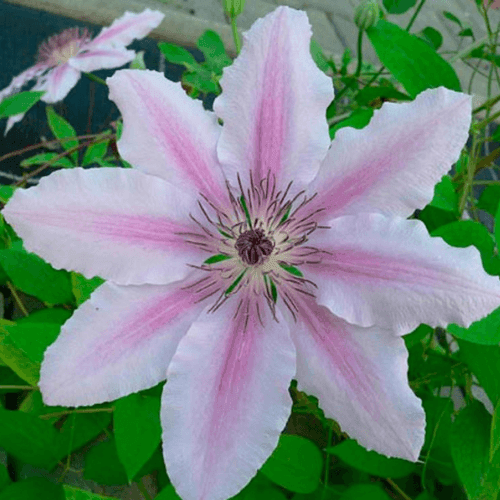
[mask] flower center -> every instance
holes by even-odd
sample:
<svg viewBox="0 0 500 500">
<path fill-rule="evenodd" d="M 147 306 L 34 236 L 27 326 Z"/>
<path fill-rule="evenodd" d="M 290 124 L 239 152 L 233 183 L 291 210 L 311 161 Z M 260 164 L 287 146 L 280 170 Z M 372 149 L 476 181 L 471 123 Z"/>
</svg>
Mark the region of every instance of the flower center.
<svg viewBox="0 0 500 500">
<path fill-rule="evenodd" d="M 239 236 L 236 242 L 235 246 L 241 259 L 247 264 L 254 265 L 259 264 L 264 258 L 271 254 L 274 247 L 274 245 L 270 239 L 266 237 L 262 229 L 252 230 L 254 229 L 246 231 Z"/>
<path fill-rule="evenodd" d="M 78 28 L 71 28 L 51 37 L 40 45 L 37 58 L 38 63 L 44 63 L 53 66 L 62 65 L 77 54 L 83 45 L 89 42 L 91 38 L 89 31 L 85 28 L 81 30 Z"/>
</svg>

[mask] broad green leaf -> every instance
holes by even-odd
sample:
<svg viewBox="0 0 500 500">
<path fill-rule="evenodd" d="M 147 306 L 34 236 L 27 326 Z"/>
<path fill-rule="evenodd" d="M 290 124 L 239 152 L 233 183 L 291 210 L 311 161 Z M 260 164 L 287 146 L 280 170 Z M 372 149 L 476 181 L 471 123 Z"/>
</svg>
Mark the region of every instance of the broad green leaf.
<svg viewBox="0 0 500 500">
<path fill-rule="evenodd" d="M 177 494 L 173 486 L 174 485 L 169 484 L 166 488 L 162 489 L 158 495 L 156 496 L 154 500 L 182 500 Z"/>
<path fill-rule="evenodd" d="M 52 304 L 65 304 L 73 302 L 74 298 L 72 292 L 69 274 L 65 271 L 55 269 L 36 255 L 25 251 L 19 242 L 15 242 L 10 249 L 6 249 L 0 250 L 0 263 L 14 285 L 22 291 L 28 294 L 36 297 L 45 302 Z"/>
<path fill-rule="evenodd" d="M 63 488 L 61 484 L 53 483 L 42 477 L 32 477 L 22 481 L 14 483 L 9 486 L 0 493 L 0 500 L 65 500 L 65 496 Z"/>
<path fill-rule="evenodd" d="M 447 329 L 451 333 L 456 337 L 476 344 L 487 345 L 498 345 L 500 341 L 500 308 L 498 308 L 485 317 L 471 324 L 469 328 L 465 328 L 454 324 L 450 324 Z"/>
<path fill-rule="evenodd" d="M 408 33 L 396 25 L 381 19 L 376 25 L 368 29 L 367 34 L 376 52 L 382 63 L 403 86 L 410 95 L 414 96 L 426 89 L 443 86 L 453 90 L 461 91 L 460 83 L 453 67 L 431 48 L 427 43 L 416 36 Z"/>
<path fill-rule="evenodd" d="M 103 159 L 107 152 L 109 144 L 109 139 L 93 143 L 86 150 L 84 156 L 82 165 L 85 166 L 89 165 L 95 162 L 99 159 Z"/>
<path fill-rule="evenodd" d="M 500 489 L 500 455 L 497 451 L 494 456 L 490 462 L 490 437 L 491 417 L 482 404 L 474 400 L 457 415 L 452 425 L 451 436 L 451 449 L 454 462 L 458 473 L 467 493 L 469 500 L 496 500 Z"/>
<path fill-rule="evenodd" d="M 369 474 L 381 477 L 397 478 L 406 476 L 415 471 L 415 464 L 408 461 L 396 458 L 389 458 L 379 454 L 374 451 L 368 451 L 357 443 L 355 440 L 349 439 L 337 445 L 326 449 L 326 452 L 334 455 L 341 459 L 350 466 Z"/>
<path fill-rule="evenodd" d="M 305 438 L 292 435 L 282 435 L 280 439 L 277 447 L 269 458 L 261 468 L 261 472 L 269 478 L 273 482 L 291 491 L 299 493 L 310 493 L 316 490 L 319 483 L 322 466 L 322 457 L 320 451 L 312 442 Z"/>
<path fill-rule="evenodd" d="M 45 92 L 43 91 L 28 91 L 24 92 L 21 92 L 15 95 L 5 98 L 0 104 L 0 118 L 17 115 L 18 114 L 25 113 L 40 100 Z"/>
<path fill-rule="evenodd" d="M 14 323 L 0 318 L 0 358 L 6 366 L 8 366 L 16 374 L 30 385 L 35 386 L 37 385 L 39 378 L 40 365 L 30 360 L 28 356 L 11 340 L 6 327 L 14 325 Z"/>
<path fill-rule="evenodd" d="M 477 206 L 481 209 L 486 211 L 495 217 L 499 206 L 500 198 L 500 184 L 494 184 L 486 187 L 481 194 L 479 198 Z M 500 130 L 500 127 L 497 129 Z"/>
<path fill-rule="evenodd" d="M 458 338 L 458 343 L 460 348 L 459 353 L 460 359 L 466 363 L 474 374 L 490 399 L 494 406 L 500 401 L 500 346 L 487 346 L 475 344 Z"/>
<path fill-rule="evenodd" d="M 422 30 L 420 34 L 424 40 L 428 41 L 433 49 L 437 51 L 441 46 L 443 42 L 443 36 L 439 31 L 432 27 L 427 27 Z"/>
<path fill-rule="evenodd" d="M 179 46 L 172 44 L 164 42 L 159 42 L 158 46 L 160 50 L 166 59 L 170 62 L 174 64 L 178 64 L 183 65 L 189 70 L 193 71 L 200 66 L 199 65 L 191 53 L 185 49 Z"/>
<path fill-rule="evenodd" d="M 212 80 L 212 76 L 209 70 L 201 66 L 198 71 L 194 72 L 187 72 L 183 74 L 182 79 L 182 83 L 187 86 L 192 87 L 200 92 L 205 93 L 210 93 L 219 94 L 220 90 L 219 85 Z"/>
<path fill-rule="evenodd" d="M 0 448 L 4 448 L 5 450 L 24 462 L 50 470 L 58 463 L 58 456 L 55 446 L 57 438 L 57 433 L 53 426 L 37 417 L 20 411 L 13 411 L 0 408 Z"/>
<path fill-rule="evenodd" d="M 126 472 L 119 459 L 114 438 L 111 438 L 106 441 L 100 443 L 92 447 L 85 457 L 85 463 L 84 478 L 92 480 L 105 485 L 113 485 L 128 484 L 128 480 Z"/>
<path fill-rule="evenodd" d="M 367 125 L 370 121 L 373 115 L 374 111 L 372 108 L 361 108 L 352 112 L 350 116 L 347 118 L 330 127 L 329 131 L 331 139 L 333 139 L 337 131 L 342 128 L 347 127 L 352 127 L 357 129 L 361 129 Z"/>
<path fill-rule="evenodd" d="M 205 58 L 206 63 L 216 74 L 221 75 L 224 67 L 231 65 L 232 61 L 230 57 L 227 54 L 223 43 L 219 35 L 215 31 L 207 30 L 203 34 L 196 42 L 197 46 L 202 52 Z"/>
<path fill-rule="evenodd" d="M 371 484 L 357 484 L 349 487 L 339 498 L 339 500 L 392 500 L 379 485 Z"/>
<path fill-rule="evenodd" d="M 383 4 L 389 14 L 403 14 L 411 8 L 415 6 L 417 0 L 383 0 Z"/>
<path fill-rule="evenodd" d="M 356 96 L 356 100 L 360 106 L 370 106 L 371 103 L 379 99 L 390 99 L 406 101 L 411 100 L 411 97 L 403 93 L 392 87 L 388 86 L 382 86 L 374 87 L 370 86 L 362 89 Z"/>
<path fill-rule="evenodd" d="M 79 306 L 88 299 L 94 290 L 104 283 L 103 279 L 99 277 L 88 279 L 79 273 L 71 272 L 71 281 L 73 293 L 76 300 L 77 306 Z"/>
<path fill-rule="evenodd" d="M 11 198 L 14 193 L 16 189 L 16 187 L 8 185 L 4 185 L 6 186 L 0 186 L 0 202 L 4 203 L 5 204 Z"/>
<path fill-rule="evenodd" d="M 313 59 L 320 70 L 326 73 L 330 68 L 328 64 L 327 60 L 319 43 L 313 38 L 311 38 L 310 47 L 310 52 Z"/>
<path fill-rule="evenodd" d="M 6 488 L 11 482 L 7 469 L 3 464 L 0 464 L 0 492 Z"/>
<path fill-rule="evenodd" d="M 441 180 L 435 187 L 434 192 L 434 196 L 429 205 L 445 210 L 453 212 L 458 212 L 458 196 L 450 176 L 445 175 Z"/>
<path fill-rule="evenodd" d="M 77 488 L 64 484 L 63 488 L 65 496 L 65 500 L 116 500 L 116 498 L 114 497 L 103 496 L 99 494 Z"/>
<path fill-rule="evenodd" d="M 500 248 L 500 204 L 497 208 L 497 211 L 495 216 L 494 231 L 495 238 L 497 247 Z"/>
<path fill-rule="evenodd" d="M 22 161 L 21 164 L 22 167 L 26 167 L 34 165 L 44 164 L 59 156 L 59 153 L 51 152 L 46 152 L 35 155 Z M 58 166 L 66 168 L 73 168 L 74 164 L 66 157 L 64 156 L 51 162 L 51 166 Z"/>
<path fill-rule="evenodd" d="M 492 461 L 495 455 L 500 447 L 500 400 L 494 408 L 494 412 L 492 418 L 491 430 L 490 437 L 490 445 L 489 460 Z"/>
<path fill-rule="evenodd" d="M 476 221 L 470 220 L 459 220 L 440 227 L 431 232 L 432 236 L 442 237 L 449 245 L 457 247 L 463 248 L 473 245 L 479 250 L 483 266 L 486 271 L 491 274 L 497 274 L 500 270 L 500 263 L 494 252 L 494 241 L 492 236 L 484 225 Z"/>
<path fill-rule="evenodd" d="M 127 473 L 128 479 L 132 480 L 141 468 L 148 460 L 159 445 L 161 440 L 160 407 L 160 398 L 142 395 L 138 392 L 116 401 L 114 415 L 114 430 L 118 455 Z"/>
<path fill-rule="evenodd" d="M 76 139 L 76 132 L 69 122 L 55 112 L 52 106 L 47 106 L 46 111 L 48 123 L 53 134 L 56 138 L 61 140 L 61 145 L 63 149 L 68 150 L 73 148 L 79 145 L 78 139 Z M 78 161 L 78 152 L 77 150 L 70 154 L 72 159 L 76 164 Z"/>
</svg>

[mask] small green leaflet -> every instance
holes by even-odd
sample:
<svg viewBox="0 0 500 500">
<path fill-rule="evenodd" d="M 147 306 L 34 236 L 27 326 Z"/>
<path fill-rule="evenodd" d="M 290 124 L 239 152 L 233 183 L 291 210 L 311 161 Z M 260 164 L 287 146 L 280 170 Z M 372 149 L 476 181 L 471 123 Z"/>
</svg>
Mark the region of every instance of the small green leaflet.
<svg viewBox="0 0 500 500">
<path fill-rule="evenodd" d="M 18 114 L 25 113 L 34 105 L 39 101 L 45 92 L 43 91 L 28 91 L 19 93 L 10 97 L 5 98 L 0 104 L 0 118 L 17 115 Z"/>
<path fill-rule="evenodd" d="M 221 254 L 217 254 L 210 257 L 204 261 L 204 264 L 212 264 L 220 262 L 226 260 L 231 259 L 232 257 L 228 255 Z"/>
<path fill-rule="evenodd" d="M 297 268 L 293 266 L 287 265 L 283 263 L 279 263 L 280 267 L 284 269 L 286 271 L 295 276 L 302 277 L 303 277 L 303 273 Z"/>
</svg>

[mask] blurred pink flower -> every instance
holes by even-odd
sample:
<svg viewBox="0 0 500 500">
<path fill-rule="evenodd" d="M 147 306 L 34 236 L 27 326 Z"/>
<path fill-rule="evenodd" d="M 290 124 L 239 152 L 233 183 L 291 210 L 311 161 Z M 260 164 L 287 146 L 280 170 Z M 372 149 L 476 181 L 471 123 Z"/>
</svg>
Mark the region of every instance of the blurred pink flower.
<svg viewBox="0 0 500 500">
<path fill-rule="evenodd" d="M 8 87 L 0 91 L 0 101 L 19 92 L 30 80 L 37 80 L 31 90 L 46 91 L 41 100 L 48 103 L 53 103 L 62 100 L 76 84 L 82 72 L 89 72 L 101 69 L 107 69 L 119 67 L 133 60 L 135 52 L 125 48 L 135 39 L 144 38 L 149 32 L 160 24 L 164 16 L 161 12 L 148 9 L 139 14 L 127 12 L 120 18 L 115 20 L 111 26 L 102 29 L 100 33 L 96 38 L 92 39 L 87 29 L 71 28 L 51 37 L 40 45 L 37 57 L 37 63 L 12 79 Z M 5 133 L 17 122 L 21 120 L 24 115 L 20 114 L 9 118 Z"/>
<path fill-rule="evenodd" d="M 500 7 L 500 0 L 484 0 L 483 3 L 484 6 L 487 7 L 489 6 L 490 8 L 495 9 L 499 9 Z"/>
<path fill-rule="evenodd" d="M 43 179 L 37 187 L 17 191 L 3 212 L 27 246 L 56 266 L 107 279 L 64 325 L 59 338 L 46 351 L 39 384 L 46 404 L 77 406 L 109 401 L 152 386 L 167 378 L 162 400 L 163 451 L 168 474 L 179 495 L 186 500 L 222 500 L 234 496 L 251 479 L 275 448 L 292 406 L 288 390 L 291 378 L 297 379 L 299 389 L 318 396 L 321 408 L 364 446 L 387 455 L 417 460 L 424 440 L 425 415 L 420 402 L 407 383 L 407 351 L 402 337 L 422 322 L 435 326 L 454 322 L 466 326 L 500 306 L 500 281 L 484 272 L 476 248 L 451 248 L 441 238 L 431 238 L 422 222 L 406 218 L 433 199 L 434 186 L 458 158 L 468 136 L 471 114 L 471 97 L 442 88 L 425 91 L 409 104 L 385 103 L 365 129 L 341 128 L 331 144 L 324 114 L 333 96 L 331 80 L 316 67 L 309 53 L 311 30 L 305 13 L 283 6 L 255 23 L 245 37 L 243 51 L 221 78 L 222 94 L 214 103 L 215 113 L 204 110 L 200 101 L 190 99 L 179 86 L 153 71 L 122 70 L 109 79 L 110 96 L 122 112 L 124 127 L 118 150 L 135 168 L 64 169 Z"/>
</svg>

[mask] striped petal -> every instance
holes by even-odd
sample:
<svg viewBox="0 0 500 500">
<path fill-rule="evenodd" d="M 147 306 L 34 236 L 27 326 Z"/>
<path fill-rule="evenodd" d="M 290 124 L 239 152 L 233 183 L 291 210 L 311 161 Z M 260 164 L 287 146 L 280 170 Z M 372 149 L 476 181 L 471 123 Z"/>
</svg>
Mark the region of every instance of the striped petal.
<svg viewBox="0 0 500 500">
<path fill-rule="evenodd" d="M 185 264 L 192 258 L 195 264 L 200 262 L 200 252 L 186 242 L 179 232 L 189 231 L 194 224 L 187 223 L 191 207 L 181 192 L 165 181 L 130 169 L 110 168 L 88 169 L 75 168 L 56 172 L 42 179 L 38 186 L 16 192 L 3 211 L 4 216 L 23 240 L 26 248 L 44 258 L 56 268 L 63 268 L 77 271 L 90 278 L 97 275 L 120 284 L 166 284 L 187 276 L 188 268 Z"/>
<path fill-rule="evenodd" d="M 224 307 L 213 313 L 203 313 L 180 343 L 169 367 L 162 403 L 163 448 L 165 463 L 169 476 L 182 500 L 225 500 L 235 495 L 247 484 L 275 448 L 291 410 L 291 401 L 288 391 L 289 383 L 295 373 L 295 351 L 285 323 L 273 321 L 266 307 L 257 311 L 254 304 L 248 309 L 243 305 L 236 315 L 233 307 Z"/>
<path fill-rule="evenodd" d="M 41 369 L 40 387 L 45 403 L 51 405 L 76 406 L 89 405 L 113 400 L 134 392 L 154 386 L 166 378 L 167 368 L 180 340 L 201 311 L 202 307 L 197 301 L 198 296 L 185 287 L 190 283 L 184 281 L 165 286 L 146 285 L 125 287 L 106 282 L 94 292 L 89 300 L 83 303 L 63 326 L 59 338 L 46 350 Z"/>
<path fill-rule="evenodd" d="M 350 323 L 362 326 L 378 325 L 402 334 L 410 332 L 422 322 L 434 327 L 455 323 L 466 326 L 484 316 L 500 305 L 500 282 L 498 277 L 488 276 L 483 269 L 479 253 L 475 248 L 456 248 L 448 246 L 441 238 L 431 238 L 422 222 L 394 217 L 388 218 L 380 214 L 365 214 L 358 216 L 346 216 L 330 221 L 330 229 L 315 232 L 314 244 L 324 251 L 319 264 L 307 264 L 303 269 L 308 278 L 312 279 L 318 286 L 317 294 L 319 302 Z"/>
<path fill-rule="evenodd" d="M 332 81 L 318 69 L 312 59 L 309 52 L 311 31 L 306 13 L 286 7 L 279 7 L 264 18 L 257 20 L 246 34 L 242 51 L 232 65 L 225 69 L 221 84 L 223 92 L 214 103 L 214 111 L 225 122 L 218 146 L 218 155 L 228 179 L 235 183 L 239 172 L 248 186 L 250 174 L 257 183 L 269 174 L 276 176 L 279 186 L 292 179 L 298 188 L 311 181 L 316 174 L 330 144 L 325 112 L 333 97 Z"/>
</svg>

